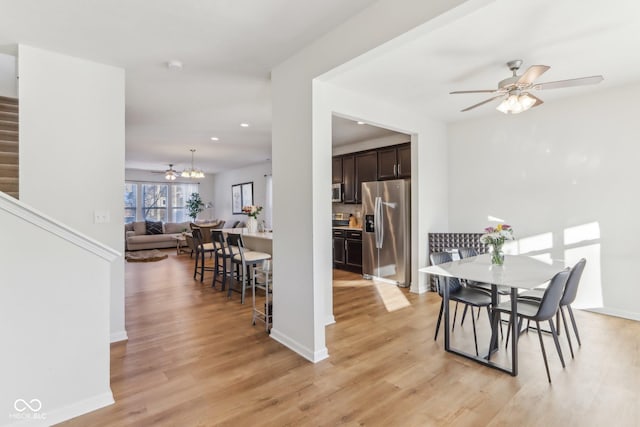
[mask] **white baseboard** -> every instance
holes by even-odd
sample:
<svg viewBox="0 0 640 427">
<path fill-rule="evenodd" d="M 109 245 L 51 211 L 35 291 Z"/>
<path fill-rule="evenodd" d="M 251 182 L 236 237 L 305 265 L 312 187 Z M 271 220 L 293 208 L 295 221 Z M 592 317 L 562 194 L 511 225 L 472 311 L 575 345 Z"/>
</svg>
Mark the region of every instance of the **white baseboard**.
<svg viewBox="0 0 640 427">
<path fill-rule="evenodd" d="M 316 351 L 315 352 L 274 328 L 272 328 L 270 334 L 271 338 L 282 344 L 311 362 L 316 363 L 329 357 L 328 350 L 326 347 Z"/>
<path fill-rule="evenodd" d="M 623 310 L 601 307 L 599 308 L 582 308 L 582 310 L 617 317 L 623 318 L 631 320 L 640 321 L 640 313 L 631 312 Z"/>
<path fill-rule="evenodd" d="M 126 330 L 125 330 L 120 331 L 111 333 L 110 338 L 110 343 L 113 343 L 128 340 L 128 336 Z"/>
<path fill-rule="evenodd" d="M 325 326 L 331 325 L 336 323 L 335 318 L 333 314 L 331 314 L 327 316 L 325 320 Z"/>
<path fill-rule="evenodd" d="M 30 426 L 42 425 L 43 426 L 49 426 L 57 424 L 110 405 L 114 403 L 114 400 L 111 391 L 59 408 L 49 411 L 41 411 L 44 418 L 41 423 L 36 422 L 34 425 L 33 421 L 26 423 Z M 13 426 L 20 426 L 25 425 L 24 420 L 10 425 Z"/>
<path fill-rule="evenodd" d="M 410 288 L 410 292 L 412 293 L 421 294 L 426 292 L 429 291 L 428 284 L 426 283 L 421 282 L 417 283 L 412 283 Z"/>
</svg>

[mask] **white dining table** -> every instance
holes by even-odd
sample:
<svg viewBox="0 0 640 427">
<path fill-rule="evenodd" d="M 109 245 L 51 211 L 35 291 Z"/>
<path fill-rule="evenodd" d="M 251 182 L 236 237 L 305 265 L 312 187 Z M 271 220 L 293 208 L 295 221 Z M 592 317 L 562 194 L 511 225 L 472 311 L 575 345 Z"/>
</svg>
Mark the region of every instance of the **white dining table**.
<svg viewBox="0 0 640 427">
<path fill-rule="evenodd" d="M 450 277 L 491 284 L 492 306 L 496 306 L 498 302 L 498 285 L 510 288 L 511 313 L 517 313 L 517 301 L 518 289 L 529 290 L 537 287 L 550 280 L 559 272 L 566 268 L 564 261 L 556 260 L 546 262 L 522 255 L 505 255 L 504 266 L 492 265 L 489 253 L 447 263 L 421 268 L 419 272 L 441 276 Z M 450 336 L 449 307 L 449 291 L 448 286 L 444 286 L 443 293 L 444 338 L 446 351 L 471 359 L 477 362 L 508 373 L 514 376 L 518 375 L 518 328 L 511 328 L 511 367 L 505 367 L 491 361 L 491 354 L 497 350 L 497 335 L 499 318 L 496 313 L 492 313 L 491 320 L 491 337 L 486 355 L 477 356 L 451 347 Z"/>
</svg>

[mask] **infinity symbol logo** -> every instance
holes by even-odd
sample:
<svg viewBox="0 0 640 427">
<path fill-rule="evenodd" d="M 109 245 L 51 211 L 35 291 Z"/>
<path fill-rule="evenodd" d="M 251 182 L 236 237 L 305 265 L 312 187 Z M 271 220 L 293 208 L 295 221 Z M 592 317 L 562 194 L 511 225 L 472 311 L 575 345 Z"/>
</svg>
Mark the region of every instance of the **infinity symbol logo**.
<svg viewBox="0 0 640 427">
<path fill-rule="evenodd" d="M 14 403 L 15 410 L 19 412 L 23 412 L 28 409 L 34 412 L 38 412 L 42 407 L 42 402 L 38 399 L 33 399 L 28 402 L 23 399 L 17 399 Z"/>
</svg>

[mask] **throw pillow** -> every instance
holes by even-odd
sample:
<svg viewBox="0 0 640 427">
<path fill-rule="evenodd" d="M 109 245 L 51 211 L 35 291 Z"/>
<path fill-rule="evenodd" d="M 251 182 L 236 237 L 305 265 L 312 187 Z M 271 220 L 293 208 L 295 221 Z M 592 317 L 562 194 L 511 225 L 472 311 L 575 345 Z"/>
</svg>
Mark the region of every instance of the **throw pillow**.
<svg viewBox="0 0 640 427">
<path fill-rule="evenodd" d="M 160 221 L 156 222 L 152 221 L 145 221 L 146 230 L 146 234 L 149 235 L 163 234 L 163 229 L 162 222 Z"/>
</svg>

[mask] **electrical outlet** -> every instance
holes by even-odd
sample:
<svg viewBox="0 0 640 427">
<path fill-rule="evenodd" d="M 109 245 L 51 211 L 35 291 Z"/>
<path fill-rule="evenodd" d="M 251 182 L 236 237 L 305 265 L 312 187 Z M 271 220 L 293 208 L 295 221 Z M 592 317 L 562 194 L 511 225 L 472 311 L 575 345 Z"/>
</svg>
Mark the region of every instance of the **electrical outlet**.
<svg viewBox="0 0 640 427">
<path fill-rule="evenodd" d="M 95 224 L 104 223 L 109 223 L 110 221 L 110 215 L 109 211 L 94 211 L 94 222 Z"/>
</svg>

